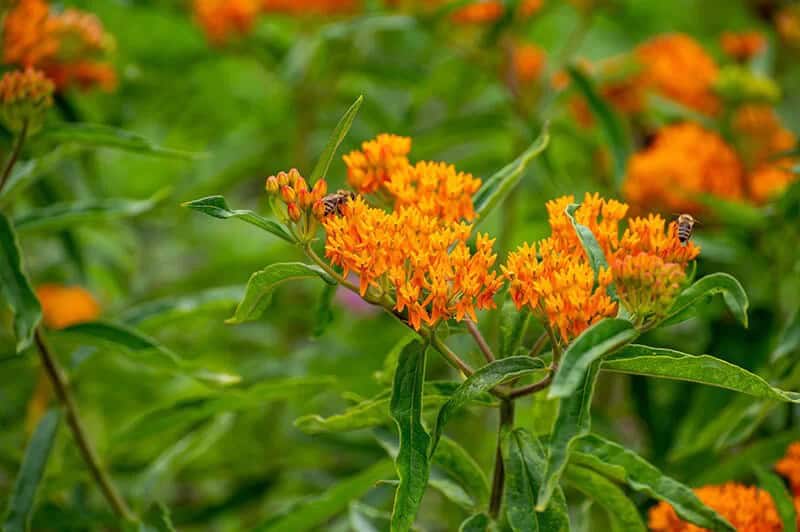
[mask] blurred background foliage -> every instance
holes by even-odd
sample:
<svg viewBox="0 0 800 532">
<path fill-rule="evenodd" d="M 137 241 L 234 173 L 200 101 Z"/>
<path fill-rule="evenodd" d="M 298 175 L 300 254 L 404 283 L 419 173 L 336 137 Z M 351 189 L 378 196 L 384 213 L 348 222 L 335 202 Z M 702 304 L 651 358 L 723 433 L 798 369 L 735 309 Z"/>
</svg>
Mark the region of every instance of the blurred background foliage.
<svg viewBox="0 0 800 532">
<path fill-rule="evenodd" d="M 356 397 L 373 397 L 388 385 L 378 377 L 388 352 L 407 333 L 390 318 L 358 306 L 338 292 L 329 310 L 319 285 L 305 282 L 280 288 L 262 321 L 236 326 L 225 325 L 251 272 L 279 260 L 302 260 L 300 252 L 248 225 L 210 220 L 179 207 L 181 202 L 210 194 L 224 194 L 232 206 L 268 213 L 263 178 L 292 166 L 308 174 L 342 112 L 361 93 L 366 100 L 339 154 L 384 131 L 413 137 L 412 160 L 444 160 L 485 179 L 520 153 L 549 121 L 552 145 L 530 169 L 511 199 L 480 228 L 496 235 L 499 254 L 547 235 L 546 199 L 591 191 L 618 197 L 605 124 L 582 129 L 570 109 L 570 91 L 555 92 L 547 79 L 582 57 L 594 62 L 625 53 L 659 33 L 683 32 L 695 38 L 719 63 L 725 60 L 718 40 L 724 31 L 759 31 L 767 41 L 757 67 L 781 88 L 778 113 L 788 130 L 800 130 L 800 42 L 787 21 L 779 32 L 775 20 L 792 5 L 770 0 L 547 2 L 529 19 L 460 26 L 435 10 L 388 7 L 372 0 L 358 13 L 333 16 L 259 15 L 250 30 L 223 43 L 210 43 L 186 2 L 174 0 L 63 1 L 63 5 L 93 12 L 116 41 L 112 58 L 119 82 L 113 91 L 62 91 L 47 120 L 101 123 L 137 133 L 159 145 L 202 154 L 188 159 L 109 149 L 57 148 L 42 135 L 29 141 L 24 159 L 54 157 L 53 164 L 36 184 L 7 203 L 14 216 L 54 203 L 97 198 L 157 199 L 155 206 L 133 218 L 107 219 L 84 225 L 19 231 L 31 282 L 82 285 L 100 301 L 101 318 L 134 327 L 188 363 L 177 370 L 159 362 L 158 349 L 130 347 L 64 332 L 50 337 L 72 379 L 79 403 L 104 462 L 138 509 L 163 502 L 179 530 L 249 530 L 371 467 L 387 455 L 371 431 L 307 436 L 292 424 L 300 415 L 340 413 Z M 794 389 L 800 388 L 797 309 L 800 302 L 800 189 L 795 184 L 778 200 L 758 206 L 724 203 L 707 210 L 695 237 L 703 248 L 698 274 L 725 270 L 740 279 L 751 299 L 750 329 L 741 330 L 718 303 L 710 305 L 697 319 L 651 334 L 646 343 L 723 357 Z M 602 380 L 595 401 L 595 429 L 631 446 L 667 472 L 690 483 L 750 478 L 749 466 L 735 460 L 742 448 L 755 449 L 754 461 L 770 465 L 800 433 L 797 407 L 744 400 L 722 390 L 616 375 Z M 64 430 L 58 437 L 32 528 L 39 530 L 114 529 L 113 522 Z M 8 354 L 0 366 L 0 507 L 11 491 L 30 430 L 26 417 L 37 382 L 38 358 Z M 394 488 L 379 484 L 357 504 L 343 505 L 316 528 L 329 530 L 384 530 Z M 447 430 L 490 472 L 494 450 L 495 412 L 475 409 L 462 414 Z M 514 89 L 505 75 L 510 43 L 532 42 L 546 53 L 540 81 Z M 419 519 L 420 530 L 455 530 L 468 512 L 435 491 L 428 490 Z M 554 405 L 539 397 L 518 405 L 519 423 L 546 432 Z M 242 377 L 233 389 L 192 378 L 189 366 Z M 576 503 L 574 521 L 600 531 L 603 517 Z M 345 186 L 345 168 L 337 156 L 328 177 L 333 189 Z M 216 403 L 247 385 L 259 393 L 223 407 Z M 452 371 L 434 356 L 430 379 L 452 377 Z M 468 359 L 479 355 L 464 338 L 453 338 Z M 14 344 L 5 330 L 0 349 Z"/>
</svg>

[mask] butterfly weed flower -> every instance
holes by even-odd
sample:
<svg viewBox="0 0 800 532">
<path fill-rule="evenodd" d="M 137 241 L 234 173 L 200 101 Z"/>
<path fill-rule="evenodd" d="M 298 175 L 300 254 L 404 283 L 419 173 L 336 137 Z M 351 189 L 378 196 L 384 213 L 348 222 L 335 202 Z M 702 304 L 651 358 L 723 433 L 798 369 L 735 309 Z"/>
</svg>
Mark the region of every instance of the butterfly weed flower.
<svg viewBox="0 0 800 532">
<path fill-rule="evenodd" d="M 756 487 L 730 482 L 720 485 L 710 485 L 693 490 L 701 501 L 725 518 L 736 530 L 759 532 L 779 532 L 784 529 L 771 496 L 766 492 Z M 665 502 L 661 502 L 649 510 L 648 526 L 652 532 L 701 532 L 705 529 L 686 522 L 679 518 L 672 506 Z"/>
<path fill-rule="evenodd" d="M 273 202 L 273 208 L 279 217 L 291 224 L 291 230 L 296 232 L 295 236 L 303 242 L 307 242 L 314 237 L 314 233 L 318 227 L 314 210 L 315 204 L 323 199 L 327 191 L 327 183 L 323 180 L 319 180 L 311 189 L 305 179 L 298 170 L 293 168 L 288 172 L 280 172 L 267 178 L 265 184 L 265 189 L 270 197 L 283 203 L 284 207 L 280 208 L 278 203 Z"/>
<path fill-rule="evenodd" d="M 347 168 L 347 178 L 350 185 L 358 192 L 362 194 L 374 193 L 383 187 L 395 172 L 405 169 L 409 164 L 407 156 L 411 148 L 411 138 L 390 134 L 380 134 L 375 139 L 362 143 L 361 150 L 355 150 L 344 156 L 343 159 Z"/>
<path fill-rule="evenodd" d="M 524 85 L 529 85 L 538 80 L 542 73 L 546 62 L 546 55 L 544 50 L 540 47 L 530 43 L 522 43 L 514 46 L 511 52 L 511 71 L 515 79 L 520 83 Z"/>
<path fill-rule="evenodd" d="M 743 62 L 751 59 L 766 49 L 766 40 L 763 34 L 757 31 L 737 32 L 725 31 L 720 38 L 720 42 L 722 49 L 726 55 L 737 61 Z"/>
<path fill-rule="evenodd" d="M 259 0 L 195 0 L 193 6 L 195 18 L 204 31 L 208 40 L 213 44 L 220 45 L 230 42 L 235 36 L 245 34 L 250 31 L 261 8 Z"/>
<path fill-rule="evenodd" d="M 496 0 L 476 0 L 456 10 L 452 15 L 452 20 L 457 23 L 462 24 L 489 24 L 495 22 L 505 15 L 505 10 L 504 2 Z M 517 14 L 522 18 L 527 18 L 538 12 L 543 6 L 543 0 L 522 0 L 517 9 Z"/>
<path fill-rule="evenodd" d="M 800 442 L 793 442 L 787 449 L 785 454 L 775 465 L 774 470 L 787 479 L 792 491 L 795 496 L 800 496 Z"/>
<path fill-rule="evenodd" d="M 79 286 L 67 286 L 59 284 L 42 284 L 36 288 L 36 294 L 42 308 L 43 321 L 49 329 L 62 329 L 74 325 L 95 320 L 100 315 L 100 306 L 90 292 Z"/>
<path fill-rule="evenodd" d="M 29 134 L 41 128 L 47 109 L 51 107 L 53 102 L 52 96 L 54 89 L 53 83 L 40 72 L 31 68 L 7 72 L 0 79 L 0 100 L 2 121 L 11 131 L 18 132 L 26 127 Z"/>
</svg>

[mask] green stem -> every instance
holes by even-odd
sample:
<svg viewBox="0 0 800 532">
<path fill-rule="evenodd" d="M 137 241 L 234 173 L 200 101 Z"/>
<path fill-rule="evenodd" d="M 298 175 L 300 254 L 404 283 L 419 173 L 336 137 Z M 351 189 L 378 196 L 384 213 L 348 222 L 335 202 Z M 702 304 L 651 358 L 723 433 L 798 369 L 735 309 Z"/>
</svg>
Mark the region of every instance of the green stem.
<svg viewBox="0 0 800 532">
<path fill-rule="evenodd" d="M 349 281 L 336 271 L 327 263 L 318 256 L 308 244 L 304 249 L 307 256 L 316 264 L 332 277 L 339 283 L 352 291 L 359 293 L 359 288 Z"/>
<path fill-rule="evenodd" d="M 28 122 L 23 122 L 22 128 L 16 138 L 10 155 L 0 176 L 0 192 L 1 192 L 11 174 L 13 168 L 18 159 L 27 136 Z"/>
<path fill-rule="evenodd" d="M 69 384 L 67 378 L 63 373 L 50 349 L 46 343 L 41 328 L 37 327 L 34 338 L 45 370 L 58 397 L 66 412 L 67 421 L 80 452 L 92 476 L 97 483 L 108 502 L 116 514 L 126 521 L 134 523 L 139 520 L 117 491 L 107 473 L 103 468 L 95 451 L 88 438 Z"/>
<path fill-rule="evenodd" d="M 487 342 L 478 328 L 475 322 L 468 318 L 465 318 L 465 323 L 469 332 L 477 345 L 486 358 L 487 362 L 491 363 L 496 360 L 496 358 Z"/>
<path fill-rule="evenodd" d="M 495 462 L 491 494 L 490 496 L 489 515 L 496 520 L 499 515 L 502 503 L 505 479 L 501 443 L 505 432 L 513 428 L 514 420 L 514 403 L 510 400 L 502 400 L 500 407 L 500 414 L 495 457 Z"/>
</svg>

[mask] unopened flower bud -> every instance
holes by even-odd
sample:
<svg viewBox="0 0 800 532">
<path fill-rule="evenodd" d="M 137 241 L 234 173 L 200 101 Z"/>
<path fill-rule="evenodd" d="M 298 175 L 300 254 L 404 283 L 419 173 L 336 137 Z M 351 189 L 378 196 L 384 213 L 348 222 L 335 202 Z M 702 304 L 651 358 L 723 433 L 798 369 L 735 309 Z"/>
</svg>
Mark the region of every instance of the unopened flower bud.
<svg viewBox="0 0 800 532">
<path fill-rule="evenodd" d="M 281 171 L 277 174 L 277 178 L 278 182 L 281 187 L 284 187 L 289 185 L 289 178 L 286 172 Z"/>
<path fill-rule="evenodd" d="M 280 188 L 281 197 L 286 204 L 292 203 L 296 201 L 297 196 L 294 189 L 287 185 L 285 185 Z"/>
<path fill-rule="evenodd" d="M 303 177 L 298 175 L 294 182 L 292 186 L 299 193 L 300 189 L 308 191 L 308 186 L 306 181 Z"/>
<path fill-rule="evenodd" d="M 280 186 L 278 180 L 275 176 L 269 176 L 266 181 L 265 187 L 268 193 L 273 194 L 278 193 Z"/>
<path fill-rule="evenodd" d="M 289 184 L 294 187 L 296 187 L 297 180 L 301 178 L 301 176 L 299 172 L 296 168 L 292 168 L 288 173 Z"/>
<path fill-rule="evenodd" d="M 29 134 L 34 132 L 41 128 L 46 110 L 52 106 L 53 83 L 38 70 L 29 68 L 24 71 L 20 70 L 8 72 L 0 79 L 0 117 L 6 126 L 13 132 L 20 132 L 25 126 Z"/>
<path fill-rule="evenodd" d="M 320 179 L 314 184 L 311 195 L 312 197 L 312 202 L 316 202 L 322 199 L 327 193 L 327 183 L 324 179 Z"/>
<path fill-rule="evenodd" d="M 301 215 L 301 211 L 296 203 L 287 203 L 287 209 L 288 215 L 291 220 L 295 222 L 299 221 Z"/>
<path fill-rule="evenodd" d="M 301 208 L 305 210 L 311 205 L 312 201 L 311 193 L 307 187 L 302 187 L 296 189 L 297 202 Z"/>
</svg>

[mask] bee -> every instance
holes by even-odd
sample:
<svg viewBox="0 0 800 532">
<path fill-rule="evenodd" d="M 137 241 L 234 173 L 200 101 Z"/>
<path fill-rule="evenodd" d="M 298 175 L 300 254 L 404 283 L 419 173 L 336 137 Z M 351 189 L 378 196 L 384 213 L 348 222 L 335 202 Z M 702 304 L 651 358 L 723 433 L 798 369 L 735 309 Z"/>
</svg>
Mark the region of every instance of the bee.
<svg viewBox="0 0 800 532">
<path fill-rule="evenodd" d="M 323 218 L 333 214 L 341 216 L 342 214 L 341 207 L 348 202 L 352 200 L 356 197 L 355 193 L 341 189 L 336 192 L 325 196 L 321 200 Z"/>
<path fill-rule="evenodd" d="M 698 222 L 689 214 L 680 214 L 677 219 L 678 230 L 677 231 L 679 241 L 685 245 L 690 240 L 694 226 Z"/>
</svg>

